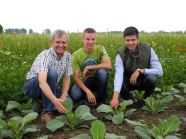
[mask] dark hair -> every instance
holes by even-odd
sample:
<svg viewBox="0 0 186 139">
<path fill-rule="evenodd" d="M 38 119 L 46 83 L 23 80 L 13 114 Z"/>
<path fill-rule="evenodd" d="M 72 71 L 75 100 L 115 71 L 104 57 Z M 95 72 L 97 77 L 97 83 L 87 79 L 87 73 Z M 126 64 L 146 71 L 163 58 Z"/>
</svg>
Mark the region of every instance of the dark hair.
<svg viewBox="0 0 186 139">
<path fill-rule="evenodd" d="M 95 29 L 91 28 L 86 28 L 83 32 L 83 34 L 88 33 L 96 33 Z"/>
<path fill-rule="evenodd" d="M 123 35 L 124 39 L 126 36 L 136 35 L 137 39 L 139 37 L 139 33 L 137 29 L 137 28 L 131 26 L 129 27 L 128 27 L 124 30 Z"/>
</svg>

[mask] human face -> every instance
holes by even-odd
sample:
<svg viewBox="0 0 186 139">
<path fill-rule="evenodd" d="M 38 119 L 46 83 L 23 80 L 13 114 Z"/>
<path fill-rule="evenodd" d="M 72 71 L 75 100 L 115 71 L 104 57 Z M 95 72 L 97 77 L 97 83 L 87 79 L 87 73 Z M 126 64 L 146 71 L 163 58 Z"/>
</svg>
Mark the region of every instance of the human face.
<svg viewBox="0 0 186 139">
<path fill-rule="evenodd" d="M 125 44 L 129 50 L 133 50 L 136 49 L 138 43 L 138 39 L 136 35 L 132 35 L 130 36 L 126 36 L 124 39 Z"/>
<path fill-rule="evenodd" d="M 92 51 L 96 42 L 96 33 L 85 33 L 83 37 L 84 49 L 85 51 L 90 52 Z"/>
<path fill-rule="evenodd" d="M 58 36 L 57 35 L 51 43 L 51 47 L 52 46 L 58 57 L 59 57 L 63 56 L 63 52 L 64 54 L 66 47 L 67 49 L 68 43 L 68 39 L 66 35 L 61 36 L 60 37 Z"/>
</svg>

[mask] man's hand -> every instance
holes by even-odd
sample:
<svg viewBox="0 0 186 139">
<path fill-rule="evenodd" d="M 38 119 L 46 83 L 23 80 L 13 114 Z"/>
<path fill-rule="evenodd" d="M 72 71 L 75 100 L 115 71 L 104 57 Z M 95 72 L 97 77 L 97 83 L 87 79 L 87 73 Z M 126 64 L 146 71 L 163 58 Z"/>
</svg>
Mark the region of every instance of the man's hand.
<svg viewBox="0 0 186 139">
<path fill-rule="evenodd" d="M 90 66 L 86 66 L 84 69 L 83 73 L 82 74 L 83 79 L 85 79 L 89 70 L 90 70 Z"/>
<path fill-rule="evenodd" d="M 137 71 L 134 71 L 130 78 L 130 84 L 135 85 L 136 85 L 137 79 L 140 74 L 139 71 L 135 70 Z"/>
<path fill-rule="evenodd" d="M 57 98 L 57 99 L 54 104 L 56 108 L 58 111 L 59 112 L 63 114 L 63 113 L 67 113 L 67 111 L 65 107 L 64 107 L 62 103 L 65 101 L 61 101 L 63 100 Z"/>
<path fill-rule="evenodd" d="M 119 101 L 118 96 L 119 98 L 119 93 L 114 93 L 113 97 L 110 103 L 111 106 L 115 109 L 117 109 L 119 105 Z"/>
<path fill-rule="evenodd" d="M 93 93 L 89 90 L 89 92 L 87 94 L 87 98 L 89 103 L 97 105 L 96 104 L 96 99 Z"/>
<path fill-rule="evenodd" d="M 62 96 L 60 98 L 62 103 L 67 100 L 68 94 L 69 93 L 62 93 Z"/>
</svg>

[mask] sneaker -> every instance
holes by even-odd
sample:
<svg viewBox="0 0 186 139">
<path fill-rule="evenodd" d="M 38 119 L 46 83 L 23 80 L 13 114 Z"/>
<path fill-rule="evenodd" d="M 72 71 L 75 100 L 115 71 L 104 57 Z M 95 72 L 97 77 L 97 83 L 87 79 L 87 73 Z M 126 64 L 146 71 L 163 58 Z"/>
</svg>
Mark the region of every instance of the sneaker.
<svg viewBox="0 0 186 139">
<path fill-rule="evenodd" d="M 55 117 L 51 112 L 47 112 L 47 113 L 41 115 L 41 121 L 46 123 L 51 120 L 55 118 Z"/>
</svg>

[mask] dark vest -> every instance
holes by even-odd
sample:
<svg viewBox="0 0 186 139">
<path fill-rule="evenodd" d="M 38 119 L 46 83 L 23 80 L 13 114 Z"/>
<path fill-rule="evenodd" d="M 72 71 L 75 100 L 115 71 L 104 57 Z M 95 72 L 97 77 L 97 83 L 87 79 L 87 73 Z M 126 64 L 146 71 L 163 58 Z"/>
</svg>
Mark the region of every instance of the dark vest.
<svg viewBox="0 0 186 139">
<path fill-rule="evenodd" d="M 123 62 L 124 68 L 124 76 L 126 76 L 130 78 L 131 74 L 138 68 L 150 68 L 150 61 L 151 51 L 151 47 L 148 45 L 141 43 L 139 43 L 137 47 L 137 54 L 135 55 L 130 54 L 127 47 L 126 46 L 121 48 L 117 51 L 121 58 Z"/>
</svg>

